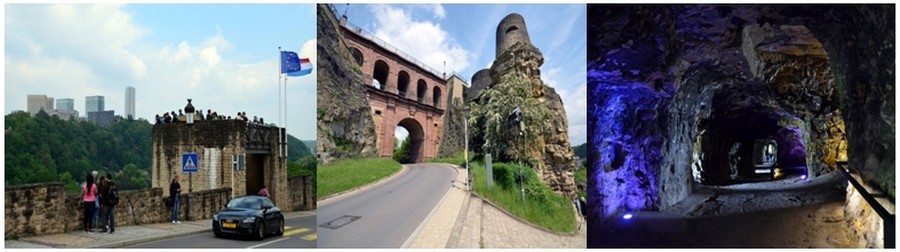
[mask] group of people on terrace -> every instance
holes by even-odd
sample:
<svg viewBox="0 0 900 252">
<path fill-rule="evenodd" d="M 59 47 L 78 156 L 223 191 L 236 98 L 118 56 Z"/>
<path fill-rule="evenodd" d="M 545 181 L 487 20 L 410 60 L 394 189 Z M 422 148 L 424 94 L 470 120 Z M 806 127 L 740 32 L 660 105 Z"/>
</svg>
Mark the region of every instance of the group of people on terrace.
<svg viewBox="0 0 900 252">
<path fill-rule="evenodd" d="M 202 110 L 198 109 L 193 119 L 198 121 L 208 120 L 212 121 L 221 120 L 236 120 L 248 123 L 264 125 L 265 123 L 262 117 L 253 116 L 252 120 L 246 116 L 246 112 L 238 112 L 236 116 L 232 117 L 232 116 L 219 115 L 216 111 L 208 110 L 206 111 L 206 115 L 204 115 Z M 188 121 L 186 116 L 180 108 L 177 113 L 174 111 L 164 113 L 161 117 L 158 113 L 155 116 L 155 124 L 160 125 L 172 123 L 182 123 Z"/>
</svg>

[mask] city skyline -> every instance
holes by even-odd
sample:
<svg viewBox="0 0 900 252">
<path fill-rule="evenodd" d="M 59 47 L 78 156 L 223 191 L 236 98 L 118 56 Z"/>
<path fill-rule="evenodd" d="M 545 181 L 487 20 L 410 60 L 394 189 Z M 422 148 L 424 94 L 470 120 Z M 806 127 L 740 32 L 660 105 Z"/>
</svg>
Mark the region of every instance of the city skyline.
<svg viewBox="0 0 900 252">
<path fill-rule="evenodd" d="M 239 112 L 263 118 L 269 123 L 279 123 L 279 49 L 296 52 L 303 58 L 310 58 L 315 68 L 315 11 L 312 4 L 141 4 L 133 5 L 111 4 L 87 5 L 7 4 L 5 20 L 5 74 L 5 113 L 25 109 L 27 94 L 77 98 L 75 108 L 85 116 L 88 112 L 79 98 L 94 95 L 105 95 L 106 109 L 119 111 L 126 117 L 126 98 L 121 91 L 129 86 L 141 91 L 135 93 L 135 117 L 153 121 L 154 116 L 184 108 L 189 97 L 197 109 L 217 111 L 219 115 L 234 116 Z M 315 139 L 316 76 L 291 77 L 287 82 L 287 119 L 288 133 L 300 139 Z"/>
</svg>

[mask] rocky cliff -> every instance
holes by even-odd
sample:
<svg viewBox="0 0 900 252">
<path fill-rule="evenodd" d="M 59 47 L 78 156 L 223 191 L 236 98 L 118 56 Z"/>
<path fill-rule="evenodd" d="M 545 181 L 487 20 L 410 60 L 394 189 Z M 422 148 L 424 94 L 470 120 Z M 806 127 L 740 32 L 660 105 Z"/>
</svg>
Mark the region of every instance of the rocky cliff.
<svg viewBox="0 0 900 252">
<path fill-rule="evenodd" d="M 553 88 L 544 85 L 540 77 L 540 67 L 543 63 L 543 56 L 537 48 L 525 42 L 519 42 L 512 45 L 498 56 L 490 70 L 491 84 L 480 93 L 473 106 L 473 123 L 481 128 L 475 130 L 475 143 L 484 143 L 482 149 L 494 153 L 499 160 L 512 161 L 523 161 L 531 165 L 543 182 L 556 192 L 567 197 L 574 197 L 576 188 L 574 177 L 575 165 L 573 152 L 568 137 L 568 122 L 562 101 Z M 507 117 L 517 106 L 522 112 L 522 133 L 518 133 L 516 126 L 508 124 Z"/>
<path fill-rule="evenodd" d="M 375 155 L 376 138 L 375 127 L 371 114 L 367 95 L 363 85 L 364 79 L 360 68 L 353 59 L 346 45 L 340 36 L 339 23 L 327 5 L 319 4 L 317 19 L 317 48 L 318 52 L 317 87 L 317 155 L 319 163 L 327 163 L 336 159 L 353 157 L 370 156 Z"/>
</svg>

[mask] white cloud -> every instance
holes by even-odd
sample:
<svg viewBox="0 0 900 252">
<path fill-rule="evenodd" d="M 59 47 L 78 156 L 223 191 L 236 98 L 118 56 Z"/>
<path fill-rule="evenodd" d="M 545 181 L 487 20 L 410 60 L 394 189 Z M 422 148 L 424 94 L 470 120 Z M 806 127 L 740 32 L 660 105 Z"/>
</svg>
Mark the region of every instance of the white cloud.
<svg viewBox="0 0 900 252">
<path fill-rule="evenodd" d="M 468 59 L 473 55 L 451 39 L 450 35 L 442 29 L 440 25 L 432 22 L 415 20 L 403 9 L 391 6 L 381 5 L 371 5 L 377 24 L 374 34 L 387 42 L 437 70 L 442 72 L 444 63 L 446 61 L 446 72 L 463 72 L 469 65 Z M 436 16 L 445 15 L 442 7 L 435 7 Z"/>
<path fill-rule="evenodd" d="M 84 96 L 101 95 L 106 96 L 106 110 L 116 110 L 117 114 L 124 113 L 124 90 L 126 86 L 136 87 L 136 111 L 139 117 L 152 119 L 154 115 L 183 108 L 187 98 L 193 98 L 196 107 L 203 110 L 212 109 L 224 115 L 234 115 L 239 111 L 246 111 L 249 116 L 260 115 L 274 122 L 277 117 L 277 99 L 273 99 L 278 92 L 277 58 L 249 61 L 224 57 L 223 53 L 232 49 L 231 42 L 216 29 L 210 32 L 214 34 L 198 42 L 181 41 L 166 45 L 153 45 L 142 38 L 153 31 L 132 22 L 131 14 L 119 5 L 7 5 L 5 39 L 12 50 L 5 55 L 5 111 L 24 110 L 27 94 L 44 94 L 57 98 L 75 98 L 77 109 L 84 115 Z M 311 101 L 314 107 L 315 99 L 304 97 L 303 101 Z M 300 96 L 300 91 L 292 91 L 294 96 Z M 316 95 L 313 87 L 311 94 Z"/>
</svg>

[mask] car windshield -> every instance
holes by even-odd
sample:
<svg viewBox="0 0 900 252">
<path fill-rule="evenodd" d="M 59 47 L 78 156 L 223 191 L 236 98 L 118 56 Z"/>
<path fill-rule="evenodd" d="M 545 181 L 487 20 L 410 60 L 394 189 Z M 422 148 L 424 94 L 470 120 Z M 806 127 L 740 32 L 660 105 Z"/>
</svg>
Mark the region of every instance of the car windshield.
<svg viewBox="0 0 900 252">
<path fill-rule="evenodd" d="M 252 197 L 244 197 L 242 198 L 238 198 L 234 199 L 227 204 L 228 209 L 229 208 L 237 208 L 258 209 L 262 209 L 262 201 L 260 198 Z"/>
</svg>

